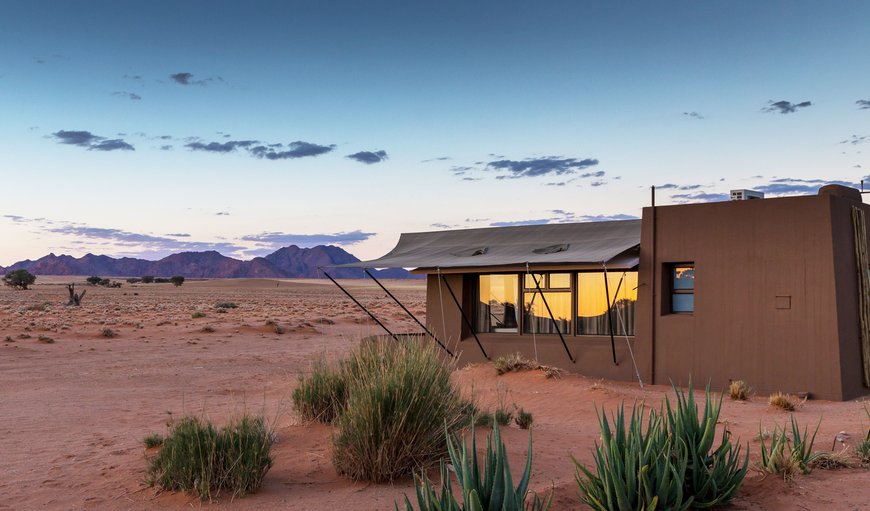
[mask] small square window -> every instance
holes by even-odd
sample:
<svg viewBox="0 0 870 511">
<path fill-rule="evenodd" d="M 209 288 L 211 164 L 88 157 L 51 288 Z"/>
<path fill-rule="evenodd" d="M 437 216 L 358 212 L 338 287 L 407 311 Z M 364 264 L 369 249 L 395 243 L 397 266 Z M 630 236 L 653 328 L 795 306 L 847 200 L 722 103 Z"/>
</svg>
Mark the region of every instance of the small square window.
<svg viewBox="0 0 870 511">
<path fill-rule="evenodd" d="M 670 313 L 693 313 L 694 307 L 695 268 L 693 263 L 681 263 L 670 265 Z"/>
</svg>

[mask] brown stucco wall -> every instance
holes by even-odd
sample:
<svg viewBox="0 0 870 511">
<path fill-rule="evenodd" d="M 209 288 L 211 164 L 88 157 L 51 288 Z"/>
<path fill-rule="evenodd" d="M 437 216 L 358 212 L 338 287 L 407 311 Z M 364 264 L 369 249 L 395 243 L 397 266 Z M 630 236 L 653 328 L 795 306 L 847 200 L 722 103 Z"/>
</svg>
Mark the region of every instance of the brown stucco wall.
<svg viewBox="0 0 870 511">
<path fill-rule="evenodd" d="M 841 246 L 841 230 L 850 236 L 851 219 L 844 227 L 838 219 L 835 237 L 832 199 L 828 195 L 656 207 L 656 268 L 651 268 L 650 256 L 642 259 L 642 272 L 656 271 L 655 383 L 686 383 L 690 377 L 697 383 L 710 381 L 714 388 L 725 388 L 731 379 L 744 379 L 759 392 L 806 392 L 823 399 L 844 399 L 853 395 L 851 382 L 846 389 L 841 364 L 841 316 L 858 317 L 845 306 L 838 307 L 837 278 L 835 268 L 855 263 L 838 249 L 835 263 L 835 238 Z M 667 263 L 695 262 L 695 313 L 685 315 L 667 314 Z M 644 242 L 651 239 L 651 208 L 644 209 Z M 790 297 L 790 309 L 777 308 L 777 297 Z M 651 287 L 641 288 L 652 303 Z M 641 252 L 651 250 L 651 244 L 646 244 Z"/>
</svg>

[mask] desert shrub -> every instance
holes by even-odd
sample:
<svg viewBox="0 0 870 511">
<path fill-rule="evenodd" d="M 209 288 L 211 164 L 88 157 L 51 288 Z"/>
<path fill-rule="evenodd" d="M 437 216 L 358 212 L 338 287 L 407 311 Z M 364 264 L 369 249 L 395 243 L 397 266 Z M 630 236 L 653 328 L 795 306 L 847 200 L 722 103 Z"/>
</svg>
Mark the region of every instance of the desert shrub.
<svg viewBox="0 0 870 511">
<path fill-rule="evenodd" d="M 751 390 L 751 389 L 747 383 L 742 380 L 735 380 L 730 382 L 729 389 L 729 395 L 732 400 L 747 401 Z"/>
<path fill-rule="evenodd" d="M 855 449 L 855 453 L 859 459 L 863 463 L 870 463 L 870 429 L 868 429 L 866 437 L 857 445 Z M 870 410 L 865 403 L 864 405 L 865 411 L 870 420 Z"/>
<path fill-rule="evenodd" d="M 117 336 L 119 334 L 110 328 L 106 327 L 102 329 L 100 333 L 102 337 L 109 338 L 113 338 Z"/>
<path fill-rule="evenodd" d="M 825 452 L 819 452 L 809 465 L 813 468 L 818 468 L 824 470 L 834 470 L 846 468 L 852 468 L 856 466 L 856 461 L 848 450 L 845 447 L 839 451 Z"/>
<path fill-rule="evenodd" d="M 152 448 L 157 447 L 163 445 L 164 441 L 163 435 L 156 433 L 154 433 L 147 436 L 143 439 L 143 443 L 146 448 Z"/>
<path fill-rule="evenodd" d="M 281 335 L 285 333 L 287 331 L 286 330 L 283 326 L 279 325 L 275 325 L 274 328 L 276 334 Z"/>
<path fill-rule="evenodd" d="M 531 472 L 532 458 L 532 434 L 529 438 L 526 464 L 518 485 L 514 486 L 505 445 L 500 436 L 499 427 L 494 427 L 492 433 L 487 436 L 487 446 L 483 467 L 478 464 L 475 429 L 472 422 L 471 434 L 472 441 L 470 450 L 466 441 L 447 435 L 449 458 L 462 492 L 462 503 L 461 507 L 454 495 L 450 476 L 446 463 L 442 460 L 440 466 L 440 490 L 436 492 L 432 483 L 423 473 L 420 477 L 420 485 L 417 490 L 417 503 L 419 511 L 447 511 L 495 509 L 509 511 L 525 510 L 534 511 L 543 511 L 549 509 L 554 495 L 543 501 L 535 494 L 530 501 L 528 487 Z M 406 494 L 405 499 L 405 511 L 414 511 L 413 507 Z"/>
<path fill-rule="evenodd" d="M 761 460 L 759 466 L 760 470 L 772 474 L 782 475 L 784 479 L 789 480 L 798 474 L 808 474 L 811 470 L 811 465 L 822 453 L 812 451 L 813 444 L 821 422 L 817 426 L 815 431 L 810 438 L 806 427 L 801 431 L 796 420 L 792 414 L 790 431 L 786 428 L 777 426 L 770 435 L 770 448 L 762 437 L 761 444 Z"/>
<path fill-rule="evenodd" d="M 126 279 L 126 282 L 130 284 L 136 284 L 142 282 L 143 279 L 139 278 L 130 278 Z"/>
<path fill-rule="evenodd" d="M 56 341 L 52 338 L 48 336 L 44 335 L 39 335 L 38 338 L 38 342 L 46 344 L 51 344 L 55 342 Z"/>
<path fill-rule="evenodd" d="M 86 279 L 87 284 L 96 286 L 97 285 L 101 285 L 101 283 L 105 280 L 98 276 L 91 276 Z M 106 283 L 108 283 L 108 280 L 106 280 Z"/>
<path fill-rule="evenodd" d="M 238 304 L 231 302 L 219 302 L 215 304 L 215 307 L 221 309 L 233 309 L 238 308 Z"/>
<path fill-rule="evenodd" d="M 6 285 L 16 289 L 26 290 L 30 285 L 34 284 L 36 277 L 28 271 L 24 269 L 19 269 L 7 272 L 3 278 L 3 283 Z"/>
<path fill-rule="evenodd" d="M 258 490 L 273 461 L 270 453 L 272 446 L 272 436 L 262 417 L 245 416 L 219 430 L 209 423 L 204 423 L 193 416 L 182 419 L 174 425 L 165 439 L 159 452 L 151 461 L 148 476 L 149 483 L 170 491 L 190 491 L 203 500 L 212 500 L 224 491 L 232 493 L 235 498 Z"/>
<path fill-rule="evenodd" d="M 213 333 L 216 331 L 214 327 L 210 325 L 206 325 L 201 328 L 201 332 L 206 333 Z"/>
<path fill-rule="evenodd" d="M 15 342 L 13 338 L 9 335 L 6 335 L 4 339 L 4 342 L 11 343 Z"/>
<path fill-rule="evenodd" d="M 166 278 L 156 277 L 153 279 L 153 283 L 163 284 L 168 283 L 170 283 L 170 279 Z"/>
<path fill-rule="evenodd" d="M 683 494 L 689 459 L 688 447 L 669 435 L 661 413 L 650 409 L 647 425 L 643 420 L 643 407 L 635 404 L 626 426 L 624 405 L 610 416 L 614 426 L 604 413 L 596 410 L 601 431 L 601 443 L 596 442 L 593 454 L 595 461 L 594 472 L 574 460 L 577 470 L 575 477 L 581 491 L 581 499 L 594 510 L 601 511 L 656 509 L 687 510 L 692 504 L 693 496 Z"/>
<path fill-rule="evenodd" d="M 793 396 L 780 392 L 774 392 L 769 397 L 769 405 L 787 411 L 795 411 L 799 403 Z"/>
<path fill-rule="evenodd" d="M 191 316 L 194 320 L 195 319 L 206 317 L 206 315 L 205 313 L 200 311 L 197 311 L 193 313 L 192 312 Z"/>
<path fill-rule="evenodd" d="M 32 304 L 26 307 L 26 310 L 31 311 L 38 311 L 42 312 L 48 309 L 46 308 L 52 303 L 48 302 L 44 302 L 36 304 Z"/>
<path fill-rule="evenodd" d="M 494 419 L 497 424 L 502 426 L 506 426 L 510 424 L 513 418 L 513 414 L 512 410 L 507 407 L 503 406 L 499 406 L 494 413 Z"/>
<path fill-rule="evenodd" d="M 142 276 L 141 281 L 142 283 L 147 284 L 153 283 L 155 281 L 155 277 L 150 275 L 144 275 L 146 276 Z"/>
<path fill-rule="evenodd" d="M 346 405 L 346 384 L 345 379 L 339 368 L 329 364 L 324 357 L 317 357 L 313 363 L 311 374 L 307 376 L 299 375 L 297 388 L 293 392 L 293 400 L 295 408 L 303 420 L 313 420 L 323 422 L 332 422 L 336 420 Z"/>
<path fill-rule="evenodd" d="M 107 287 L 114 288 L 120 288 L 122 287 L 122 283 L 117 281 L 111 281 L 110 283 L 106 284 Z"/>
<path fill-rule="evenodd" d="M 171 276 L 169 280 L 173 285 L 177 287 L 182 285 L 185 281 L 185 277 L 181 276 Z"/>
<path fill-rule="evenodd" d="M 397 343 L 390 342 L 365 342 L 342 363 L 342 370 L 347 382 L 347 407 L 337 420 L 337 431 L 333 438 L 333 462 L 338 472 L 352 479 L 379 482 L 389 481 L 411 474 L 416 468 L 430 466 L 446 452 L 445 429 L 450 433 L 458 427 L 462 419 L 462 400 L 450 380 L 451 367 L 434 344 L 418 342 Z"/>
<path fill-rule="evenodd" d="M 722 395 L 715 403 L 711 397 L 709 385 L 705 389 L 704 413 L 699 416 L 698 407 L 694 399 L 692 383 L 685 393 L 674 386 L 676 401 L 672 408 L 669 396 L 665 398 L 668 431 L 675 440 L 688 448 L 688 461 L 685 478 L 684 494 L 693 497 L 692 506 L 696 508 L 708 508 L 725 504 L 731 499 L 742 483 L 749 466 L 749 456 L 748 451 L 741 464 L 740 445 L 732 445 L 730 438 L 730 432 L 724 427 L 719 446 L 714 449 L 715 431 L 721 409 Z"/>
<path fill-rule="evenodd" d="M 521 407 L 517 412 L 514 419 L 518 427 L 522 429 L 529 429 L 533 423 L 533 417 L 531 413 L 526 411 Z"/>
<path fill-rule="evenodd" d="M 501 375 L 509 372 L 533 370 L 538 369 L 539 365 L 536 361 L 530 360 L 518 353 L 513 354 L 497 357 L 493 364 L 497 374 Z"/>
</svg>

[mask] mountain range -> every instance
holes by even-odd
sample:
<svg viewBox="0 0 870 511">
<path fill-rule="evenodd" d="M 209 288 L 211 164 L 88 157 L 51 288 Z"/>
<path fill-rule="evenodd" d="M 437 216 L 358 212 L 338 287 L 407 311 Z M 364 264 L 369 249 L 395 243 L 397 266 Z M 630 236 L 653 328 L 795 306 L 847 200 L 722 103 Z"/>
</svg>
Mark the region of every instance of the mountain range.
<svg viewBox="0 0 870 511">
<path fill-rule="evenodd" d="M 225 256 L 215 251 L 177 253 L 156 261 L 128 257 L 114 258 L 109 256 L 88 254 L 79 258 L 67 255 L 50 254 L 36 260 L 19 261 L 6 268 L 0 267 L 2 273 L 22 268 L 36 275 L 80 275 L 108 277 L 113 276 L 139 277 L 145 275 L 164 277 L 179 275 L 189 278 L 323 278 L 323 273 L 317 268 L 355 262 L 360 260 L 340 247 L 323 245 L 307 248 L 292 245 L 279 249 L 271 254 L 245 261 Z M 363 278 L 363 269 L 352 268 L 332 268 L 327 270 L 333 278 Z M 370 270 L 377 278 L 416 278 L 405 269 Z"/>
</svg>

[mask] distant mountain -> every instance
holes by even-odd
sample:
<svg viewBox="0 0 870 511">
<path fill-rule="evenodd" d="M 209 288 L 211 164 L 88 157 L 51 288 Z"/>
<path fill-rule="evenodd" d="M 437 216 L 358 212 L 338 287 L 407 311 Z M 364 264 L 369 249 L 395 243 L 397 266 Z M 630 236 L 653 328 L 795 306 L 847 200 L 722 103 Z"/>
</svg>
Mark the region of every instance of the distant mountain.
<svg viewBox="0 0 870 511">
<path fill-rule="evenodd" d="M 36 275 L 96 275 L 104 277 L 152 275 L 162 277 L 180 275 L 190 278 L 313 278 L 324 277 L 320 267 L 357 262 L 359 259 L 339 247 L 322 245 L 311 248 L 301 248 L 292 244 L 266 256 L 244 261 L 228 257 L 214 251 L 177 253 L 156 261 L 125 257 L 116 259 L 109 256 L 88 254 L 80 258 L 64 255 L 50 254 L 39 259 L 20 261 L 6 268 L 0 267 L 0 271 L 5 272 L 17 269 L 25 269 Z M 403 269 L 370 270 L 376 277 L 400 279 L 418 277 Z M 363 270 L 354 268 L 332 268 L 326 270 L 335 278 L 364 278 Z"/>
</svg>

